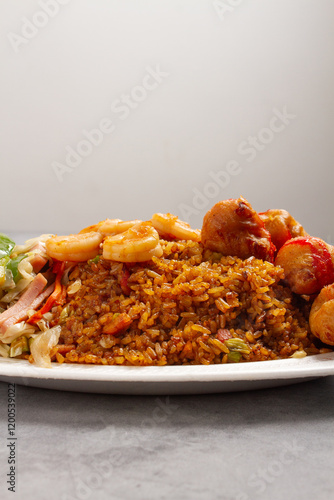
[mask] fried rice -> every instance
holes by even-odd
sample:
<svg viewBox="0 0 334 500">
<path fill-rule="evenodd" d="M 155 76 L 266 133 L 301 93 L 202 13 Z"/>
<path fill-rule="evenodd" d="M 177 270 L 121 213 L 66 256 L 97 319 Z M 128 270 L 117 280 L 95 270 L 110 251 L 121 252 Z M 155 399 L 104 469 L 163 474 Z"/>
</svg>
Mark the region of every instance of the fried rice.
<svg viewBox="0 0 334 500">
<path fill-rule="evenodd" d="M 61 363 L 82 363 L 112 365 L 156 365 L 219 364 L 235 362 L 260 361 L 317 354 L 327 349 L 311 334 L 308 323 L 309 308 L 307 303 L 292 293 L 290 289 L 282 283 L 283 269 L 265 261 L 251 257 L 245 260 L 220 254 L 204 248 L 202 244 L 194 241 L 169 241 L 160 239 L 163 255 L 141 263 L 121 263 L 103 259 L 101 255 L 87 262 L 73 264 L 68 274 L 65 302 L 54 310 L 50 326 L 61 325 L 61 331 L 58 344 L 51 352 L 52 359 Z"/>
</svg>

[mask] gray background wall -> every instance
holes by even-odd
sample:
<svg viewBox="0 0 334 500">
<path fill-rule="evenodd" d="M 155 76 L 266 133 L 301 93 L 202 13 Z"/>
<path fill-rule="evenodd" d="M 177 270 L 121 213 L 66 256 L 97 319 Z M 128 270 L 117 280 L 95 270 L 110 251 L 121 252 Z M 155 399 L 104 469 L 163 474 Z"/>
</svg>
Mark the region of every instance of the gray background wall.
<svg viewBox="0 0 334 500">
<path fill-rule="evenodd" d="M 199 228 L 205 213 L 217 200 L 244 195 L 260 212 L 271 207 L 288 209 L 311 233 L 334 243 L 333 207 L 334 103 L 333 91 L 334 3 L 330 0 L 164 0 L 102 0 L 95 2 L 84 0 L 0 0 L 0 162 L 1 168 L 0 227 L 2 232 L 73 232 L 105 218 L 146 219 L 158 211 L 175 213 Z M 100 126 L 104 132 L 91 132 Z"/>
</svg>

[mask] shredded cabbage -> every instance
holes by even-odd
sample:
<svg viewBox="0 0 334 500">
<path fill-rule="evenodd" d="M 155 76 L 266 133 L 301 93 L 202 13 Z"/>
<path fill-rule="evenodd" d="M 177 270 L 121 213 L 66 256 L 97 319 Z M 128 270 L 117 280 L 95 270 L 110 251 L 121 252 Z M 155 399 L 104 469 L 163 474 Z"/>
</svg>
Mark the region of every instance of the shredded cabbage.
<svg viewBox="0 0 334 500">
<path fill-rule="evenodd" d="M 40 320 L 36 323 L 40 331 L 41 330 L 43 332 L 49 329 L 49 320 L 51 320 L 53 316 L 52 313 L 45 313 L 47 314 L 43 315 L 42 319 Z"/>
<path fill-rule="evenodd" d="M 53 235 L 44 234 L 38 237 L 28 240 L 22 245 L 16 245 L 12 251 L 11 258 L 16 258 L 21 254 L 27 254 L 27 257 L 22 259 L 18 264 L 17 267 L 19 278 L 16 285 L 12 273 L 8 268 L 6 271 L 6 279 L 1 288 L 1 295 L 4 294 L 2 298 L 0 295 L 0 301 L 10 305 L 27 287 L 37 274 L 33 270 L 31 262 L 36 255 L 40 255 L 45 258 L 50 259 L 46 252 L 44 242 Z"/>
<path fill-rule="evenodd" d="M 33 270 L 31 263 L 27 259 L 23 259 L 18 265 L 18 270 L 22 278 L 18 281 L 17 285 L 1 298 L 1 301 L 7 303 L 11 303 L 20 293 L 24 291 L 27 287 L 33 280 L 36 275 Z"/>
<path fill-rule="evenodd" d="M 69 280 L 69 274 L 71 270 L 75 265 L 75 263 L 67 263 L 67 265 L 61 280 L 62 284 L 66 286 L 68 284 Z"/>
<path fill-rule="evenodd" d="M 9 357 L 9 355 L 10 347 L 7 345 L 0 342 L 0 355 L 3 357 Z"/>
<path fill-rule="evenodd" d="M 47 330 L 34 338 L 30 348 L 36 366 L 47 368 L 51 368 L 51 359 L 50 355 L 52 348 L 56 346 L 59 340 L 60 335 L 61 331 L 61 327 L 59 325 Z"/>
<path fill-rule="evenodd" d="M 35 273 L 33 272 L 33 268 L 31 264 L 28 260 L 29 259 L 23 259 L 18 265 L 18 270 L 22 278 L 28 279 L 28 280 L 32 281 L 35 276 Z"/>
<path fill-rule="evenodd" d="M 29 324 L 24 321 L 19 322 L 13 325 L 8 328 L 7 329 L 1 339 L 3 343 L 9 344 L 18 337 L 22 335 L 24 335 L 28 336 L 28 335 L 36 332 L 36 328 L 32 325 Z"/>
<path fill-rule="evenodd" d="M 23 253 L 27 253 L 29 251 L 36 245 L 38 245 L 38 243 L 43 243 L 51 237 L 54 236 L 51 234 L 43 234 L 39 236 L 28 240 L 22 245 L 16 245 L 13 250 L 12 254 L 18 255 Z"/>
<path fill-rule="evenodd" d="M 5 276 L 5 281 L 2 286 L 3 289 L 10 289 L 15 288 L 15 283 L 14 281 L 12 272 L 8 269 L 6 269 Z"/>
<path fill-rule="evenodd" d="M 32 276 L 32 279 L 29 279 L 23 278 L 20 280 L 15 288 L 11 290 L 5 295 L 1 298 L 1 302 L 4 302 L 11 305 L 10 303 L 24 290 L 27 288 L 27 287 L 31 282 L 33 278 Z"/>
</svg>

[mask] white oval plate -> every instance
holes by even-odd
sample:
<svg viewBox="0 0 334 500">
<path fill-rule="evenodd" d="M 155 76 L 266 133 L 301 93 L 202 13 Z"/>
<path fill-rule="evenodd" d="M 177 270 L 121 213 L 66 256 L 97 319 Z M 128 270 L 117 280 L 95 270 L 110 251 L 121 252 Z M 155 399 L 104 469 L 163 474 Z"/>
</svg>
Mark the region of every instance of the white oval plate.
<svg viewBox="0 0 334 500">
<path fill-rule="evenodd" d="M 41 388 L 70 391 L 115 394 L 154 395 L 199 394 L 221 392 L 229 392 L 273 387 L 291 384 L 325 376 L 334 375 L 334 352 L 304 358 L 222 365 L 198 365 L 151 367 L 103 366 L 100 365 L 53 364 L 51 369 L 39 368 L 23 360 L 0 358 L 0 380 L 23 385 Z"/>
</svg>

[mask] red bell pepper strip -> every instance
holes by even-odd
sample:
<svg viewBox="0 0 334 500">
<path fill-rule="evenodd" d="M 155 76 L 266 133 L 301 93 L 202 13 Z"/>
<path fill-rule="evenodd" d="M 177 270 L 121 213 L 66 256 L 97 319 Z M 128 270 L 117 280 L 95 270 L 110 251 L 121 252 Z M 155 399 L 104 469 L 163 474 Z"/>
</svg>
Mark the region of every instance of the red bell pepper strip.
<svg viewBox="0 0 334 500">
<path fill-rule="evenodd" d="M 128 280 L 130 276 L 130 273 L 128 269 L 125 269 L 123 272 L 120 282 L 120 285 L 124 295 L 130 295 L 131 291 L 131 289 L 128 285 Z"/>
<path fill-rule="evenodd" d="M 36 311 L 29 319 L 27 322 L 31 324 L 37 323 L 42 317 L 45 313 L 49 312 L 53 305 L 63 303 L 65 299 L 65 287 L 61 284 L 61 280 L 64 272 L 65 262 L 60 262 L 56 261 L 53 266 L 52 272 L 56 273 L 55 286 L 54 290 L 40 310 Z"/>
<path fill-rule="evenodd" d="M 232 338 L 232 335 L 228 329 L 219 329 L 217 333 L 217 339 L 224 343 L 227 340 Z"/>
</svg>

